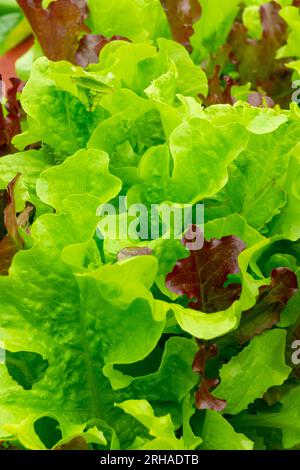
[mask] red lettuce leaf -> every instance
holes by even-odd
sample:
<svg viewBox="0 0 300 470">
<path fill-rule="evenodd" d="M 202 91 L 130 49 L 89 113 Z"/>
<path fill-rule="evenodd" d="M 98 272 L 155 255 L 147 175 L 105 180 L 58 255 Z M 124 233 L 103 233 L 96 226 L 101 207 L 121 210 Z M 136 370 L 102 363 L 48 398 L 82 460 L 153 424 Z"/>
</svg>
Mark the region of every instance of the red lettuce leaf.
<svg viewBox="0 0 300 470">
<path fill-rule="evenodd" d="M 7 191 L 7 204 L 4 210 L 4 223 L 7 230 L 9 236 L 16 246 L 18 250 L 23 247 L 23 240 L 19 234 L 18 229 L 18 225 L 16 213 L 14 193 L 15 187 L 20 177 L 20 173 L 8 184 Z"/>
<path fill-rule="evenodd" d="M 14 136 L 21 132 L 21 120 L 23 112 L 19 100 L 18 102 L 17 94 L 20 88 L 22 82 L 16 78 L 10 78 L 11 86 L 7 91 L 7 100 L 5 106 L 6 112 L 5 114 L 1 103 L 0 106 L 0 156 L 2 156 L 14 152 L 14 148 L 11 142 Z M 1 79 L 0 75 L 0 82 L 2 85 Z M 2 97 L 2 90 L 0 94 Z"/>
<path fill-rule="evenodd" d="M 183 45 L 189 50 L 191 51 L 192 49 L 190 42 L 190 38 L 194 32 L 193 28 L 193 24 L 200 19 L 201 13 L 201 8 L 200 4 L 198 0 L 161 0 L 161 3 L 164 9 L 167 16 L 174 40 L 175 40 Z"/>
<path fill-rule="evenodd" d="M 248 99 L 248 103 L 255 107 L 264 107 L 273 108 L 275 105 L 275 103 L 272 98 L 271 98 L 267 96 L 263 96 L 261 93 L 257 92 L 253 92 L 249 94 Z"/>
<path fill-rule="evenodd" d="M 125 248 L 121 250 L 118 254 L 118 261 L 123 261 L 123 260 L 138 256 L 147 255 L 151 255 L 154 253 L 153 252 L 150 248 L 146 247 L 128 247 L 130 248 Z"/>
<path fill-rule="evenodd" d="M 167 275 L 166 280 L 166 285 L 171 291 L 181 295 L 187 295 L 191 302 L 189 306 L 195 309 L 208 313 L 227 309 L 233 302 L 239 298 L 241 291 L 241 284 L 231 284 L 227 287 L 224 287 L 229 275 L 239 273 L 238 256 L 245 248 L 245 244 L 238 237 L 232 236 L 227 236 L 219 240 L 214 238 L 210 241 L 204 241 L 202 249 L 190 251 L 190 256 L 177 262 L 172 272 Z M 186 245 L 190 239 L 185 238 L 182 242 Z"/>
<path fill-rule="evenodd" d="M 0 242 L 0 275 L 8 275 L 9 271 L 13 258 L 17 252 L 18 251 L 15 244 L 14 243 L 7 234 Z"/>
</svg>

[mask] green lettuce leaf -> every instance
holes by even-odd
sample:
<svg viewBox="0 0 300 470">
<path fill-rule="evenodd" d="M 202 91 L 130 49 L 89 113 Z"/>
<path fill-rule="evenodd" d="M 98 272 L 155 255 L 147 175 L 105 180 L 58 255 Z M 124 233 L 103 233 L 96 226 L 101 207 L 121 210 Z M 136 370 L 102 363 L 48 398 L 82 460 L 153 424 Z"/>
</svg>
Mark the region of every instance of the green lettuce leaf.
<svg viewBox="0 0 300 470">
<path fill-rule="evenodd" d="M 23 109 L 28 114 L 28 127 L 23 134 L 15 137 L 14 144 L 17 148 L 22 149 L 28 145 L 42 141 L 44 145 L 49 146 L 52 153 L 58 161 L 62 161 L 80 148 L 84 148 L 93 130 L 103 115 L 103 110 L 99 109 L 93 111 L 87 108 L 78 96 L 78 88 L 71 84 L 71 74 L 72 68 L 71 64 L 60 62 L 57 66 L 43 57 L 35 62 L 29 79 L 23 91 L 21 99 Z"/>
<path fill-rule="evenodd" d="M 90 12 L 89 23 L 94 34 L 101 34 L 107 37 L 111 37 L 115 35 L 126 37 L 135 42 L 141 42 L 162 37 L 170 38 L 171 35 L 167 19 L 164 13 L 163 9 L 159 0 L 123 0 L 122 3 L 114 0 L 109 2 L 100 2 L 97 0 L 88 0 L 88 4 Z"/>
<path fill-rule="evenodd" d="M 191 39 L 191 43 L 194 49 L 193 54 L 195 60 L 200 62 L 207 57 L 209 53 L 213 53 L 217 51 L 218 47 L 222 45 L 226 40 L 238 11 L 239 0 L 229 0 L 221 6 L 217 0 L 200 0 L 200 4 L 202 9 L 201 17 L 193 26 L 195 32 Z"/>
<path fill-rule="evenodd" d="M 300 408 L 299 403 L 300 392 L 299 385 L 291 389 L 280 401 L 282 405 L 280 411 L 260 413 L 255 416 L 249 415 L 241 415 L 240 417 L 236 417 L 233 421 L 240 429 L 246 426 L 249 428 L 253 427 L 269 429 L 270 428 L 280 429 L 282 432 L 283 445 L 285 449 L 289 449 L 299 444 L 300 440 L 299 413 Z"/>
<path fill-rule="evenodd" d="M 248 146 L 233 163 L 229 170 L 229 181 L 223 190 L 213 199 L 206 202 L 206 215 L 209 219 L 235 212 L 241 214 L 251 226 L 258 230 L 266 229 L 266 225 L 286 206 L 288 195 L 291 191 L 288 178 L 289 166 L 289 153 L 293 152 L 299 129 L 299 123 L 289 122 L 280 126 L 275 132 L 259 135 L 250 135 Z M 283 215 L 287 210 L 287 208 L 283 210 Z M 279 220 L 284 216 L 279 215 Z"/>
<path fill-rule="evenodd" d="M 204 228 L 205 239 L 209 240 L 212 238 L 221 238 L 232 234 L 244 241 L 247 247 L 239 256 L 238 261 L 240 272 L 242 287 L 240 298 L 233 303 L 230 307 L 223 311 L 219 311 L 209 314 L 184 307 L 176 302 L 168 305 L 173 312 L 181 328 L 196 337 L 202 339 L 211 339 L 225 334 L 234 329 L 238 326 L 240 320 L 241 312 L 250 308 L 255 304 L 260 286 L 268 284 L 268 279 L 256 279 L 249 274 L 248 267 L 256 253 L 264 246 L 268 244 L 268 240 L 252 229 L 246 224 L 245 220 L 236 214 L 223 219 L 217 219 L 206 224 Z"/>
<path fill-rule="evenodd" d="M 203 442 L 200 447 L 202 450 L 253 450 L 253 443 L 245 435 L 237 433 L 228 421 L 221 415 L 217 412 L 212 410 L 206 410 L 201 434 L 203 437 Z"/>
<path fill-rule="evenodd" d="M 277 53 L 277 58 L 292 57 L 299 57 L 299 52 L 300 30 L 300 21 L 299 8 L 295 6 L 287 6 L 280 11 L 280 15 L 289 26 L 290 32 L 288 37 L 287 44 L 280 48 Z"/>
<path fill-rule="evenodd" d="M 140 448 L 143 450 L 157 450 L 161 449 L 166 450 L 183 450 L 184 446 L 183 439 L 176 438 L 174 426 L 170 415 L 156 417 L 152 408 L 146 400 L 129 400 L 119 404 L 117 406 L 135 418 L 149 431 L 149 435 L 155 439 L 145 440 Z"/>
</svg>

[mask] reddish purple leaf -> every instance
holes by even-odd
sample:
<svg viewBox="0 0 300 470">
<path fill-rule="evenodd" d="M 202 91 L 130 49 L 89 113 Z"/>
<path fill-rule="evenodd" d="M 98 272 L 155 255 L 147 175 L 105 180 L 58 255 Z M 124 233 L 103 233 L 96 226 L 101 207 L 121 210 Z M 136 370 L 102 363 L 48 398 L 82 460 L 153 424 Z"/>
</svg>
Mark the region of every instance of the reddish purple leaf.
<svg viewBox="0 0 300 470">
<path fill-rule="evenodd" d="M 181 295 L 187 295 L 191 301 L 190 307 L 209 313 L 227 309 L 233 302 L 239 298 L 241 291 L 241 284 L 232 284 L 224 288 L 224 284 L 228 279 L 229 274 L 239 274 L 238 255 L 245 249 L 245 245 L 238 237 L 232 236 L 227 236 L 219 240 L 214 238 L 210 241 L 205 241 L 201 249 L 191 251 L 189 257 L 178 261 L 177 262 L 172 272 L 167 275 L 166 280 L 166 285 L 171 291 Z M 187 244 L 186 237 L 182 243 Z"/>
<path fill-rule="evenodd" d="M 47 9 L 42 9 L 42 0 L 18 0 L 18 2 L 31 26 L 31 27 L 41 46 L 46 56 L 51 60 L 67 60 L 74 62 L 77 49 L 82 32 L 86 30 L 84 23 L 87 13 L 87 9 L 85 0 L 57 0 L 49 5 Z"/>
<path fill-rule="evenodd" d="M 82 436 L 77 436 L 69 441 L 69 442 L 59 445 L 54 448 L 55 451 L 77 450 L 85 451 L 90 449 L 89 448 L 87 442 Z"/>
<path fill-rule="evenodd" d="M 205 372 L 206 367 L 208 359 L 215 356 L 219 353 L 218 352 L 216 344 L 207 345 L 199 343 L 199 350 L 196 354 L 194 359 L 192 368 L 193 372 L 196 372 L 203 376 Z"/>
<path fill-rule="evenodd" d="M 298 284 L 296 274 L 288 268 L 277 268 L 272 271 L 271 276 L 271 284 L 260 288 L 258 299 L 254 307 L 243 313 L 240 325 L 237 331 L 231 334 L 241 345 L 253 338 L 254 336 L 259 335 L 268 329 L 270 329 L 280 321 L 280 316 L 288 302 L 298 291 Z"/>
<path fill-rule="evenodd" d="M 205 106 L 208 106 L 216 104 L 229 104 L 234 105 L 234 99 L 231 94 L 231 88 L 237 83 L 231 77 L 227 76 L 220 77 L 221 66 L 216 64 L 215 68 L 214 73 L 212 77 L 208 79 L 208 96 L 204 97 L 203 95 L 199 95 L 203 102 Z M 221 81 L 223 80 L 224 84 L 223 87 Z"/>
<path fill-rule="evenodd" d="M 200 386 L 196 393 L 195 397 L 196 401 L 196 407 L 200 410 L 210 409 L 217 411 L 223 411 L 228 403 L 224 400 L 214 397 L 211 393 L 215 387 L 219 384 L 219 379 L 212 379 L 202 378 L 201 381 Z"/>
<path fill-rule="evenodd" d="M 10 153 L 8 149 L 9 149 L 10 145 L 8 147 L 8 141 L 6 129 L 6 124 L 2 106 L 1 102 L 0 104 L 0 156 L 2 156 L 8 153 Z"/>
<path fill-rule="evenodd" d="M 13 258 L 17 251 L 18 251 L 20 239 L 19 238 L 17 226 L 17 221 L 15 209 L 14 193 L 14 189 L 20 175 L 17 175 L 8 186 L 6 194 L 6 205 L 3 211 L 4 224 L 7 234 L 1 239 L 0 244 L 0 275 L 7 275 L 10 266 Z"/>
<path fill-rule="evenodd" d="M 175 40 L 191 50 L 190 39 L 194 32 L 193 28 L 193 24 L 200 19 L 201 13 L 201 8 L 200 4 L 198 0 L 161 0 L 161 3 L 166 13 L 170 26 L 174 40 Z"/>
<path fill-rule="evenodd" d="M 18 230 L 18 226 L 26 230 L 29 225 L 29 217 L 32 211 L 33 207 L 29 204 L 22 213 L 17 216 L 16 211 L 14 194 L 15 186 L 21 174 L 18 174 L 9 184 L 5 193 L 5 207 L 2 208 L 3 210 L 1 217 L 3 219 L 5 231 L 2 231 L 2 237 L 0 240 L 0 275 L 8 275 L 9 268 L 11 265 L 13 258 L 18 251 L 24 248 L 24 241 Z M 4 206 L 3 202 L 1 206 Z"/>
</svg>

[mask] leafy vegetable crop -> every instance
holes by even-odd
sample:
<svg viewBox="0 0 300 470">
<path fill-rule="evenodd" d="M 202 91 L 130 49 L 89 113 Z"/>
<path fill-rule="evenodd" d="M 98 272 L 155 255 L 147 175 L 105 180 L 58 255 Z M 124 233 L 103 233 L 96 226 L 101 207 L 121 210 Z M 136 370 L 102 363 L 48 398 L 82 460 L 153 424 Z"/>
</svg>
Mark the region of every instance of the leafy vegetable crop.
<svg viewBox="0 0 300 470">
<path fill-rule="evenodd" d="M 0 0 L 0 52 L 4 54 L 32 33 L 35 44 L 16 62 L 17 77 L 13 77 L 0 107 L 0 351 L 0 440 L 19 449 L 144 449 L 211 450 L 294 449 L 300 446 L 300 146 L 299 76 L 300 72 L 300 14 L 298 1 L 219 0 L 43 0 Z M 127 212 L 118 208 L 120 196 L 149 210 L 154 204 L 204 206 L 204 228 L 195 222 L 179 237 L 113 236 L 111 227 L 120 227 Z M 201 247 L 189 248 L 189 229 L 202 237 Z M 113 215 L 101 216 L 98 208 L 108 204 L 117 209 Z M 101 238 L 102 223 L 110 227 Z"/>
</svg>

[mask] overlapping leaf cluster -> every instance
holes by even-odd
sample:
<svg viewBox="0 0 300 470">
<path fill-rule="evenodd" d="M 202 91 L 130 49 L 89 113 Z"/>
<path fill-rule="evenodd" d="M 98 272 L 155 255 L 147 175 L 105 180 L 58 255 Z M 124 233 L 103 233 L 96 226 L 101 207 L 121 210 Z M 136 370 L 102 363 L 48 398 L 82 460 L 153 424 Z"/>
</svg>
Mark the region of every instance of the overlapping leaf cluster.
<svg viewBox="0 0 300 470">
<path fill-rule="evenodd" d="M 299 10 L 292 2 L 227 1 L 225 5 L 213 0 L 188 1 L 130 0 L 104 2 L 97 0 L 82 1 L 29 2 L 19 1 L 37 39 L 34 47 L 21 62 L 22 78 L 29 78 L 19 98 L 26 117 L 21 123 L 21 132 L 5 141 L 7 155 L 0 158 L 0 331 L 2 362 L 0 366 L 0 438 L 29 449 L 233 449 L 237 450 L 294 448 L 300 445 L 299 357 L 295 346 L 300 334 L 300 295 L 298 290 L 300 257 L 300 112 L 296 103 L 286 106 L 291 97 L 291 69 L 299 71 L 297 41 Z M 205 204 L 204 243 L 196 250 L 189 252 L 186 233 L 182 240 L 162 238 L 135 240 L 105 231 L 104 241 L 99 235 L 104 222 L 97 208 L 109 202 L 118 208 L 118 196 L 126 196 L 129 204 Z M 13 119 L 8 101 L 0 117 L 3 127 Z M 108 226 L 119 226 L 125 212 L 115 213 Z M 13 109 L 21 115 L 16 95 Z M 4 1 L 3 5 L 11 9 L 14 2 Z"/>
</svg>

